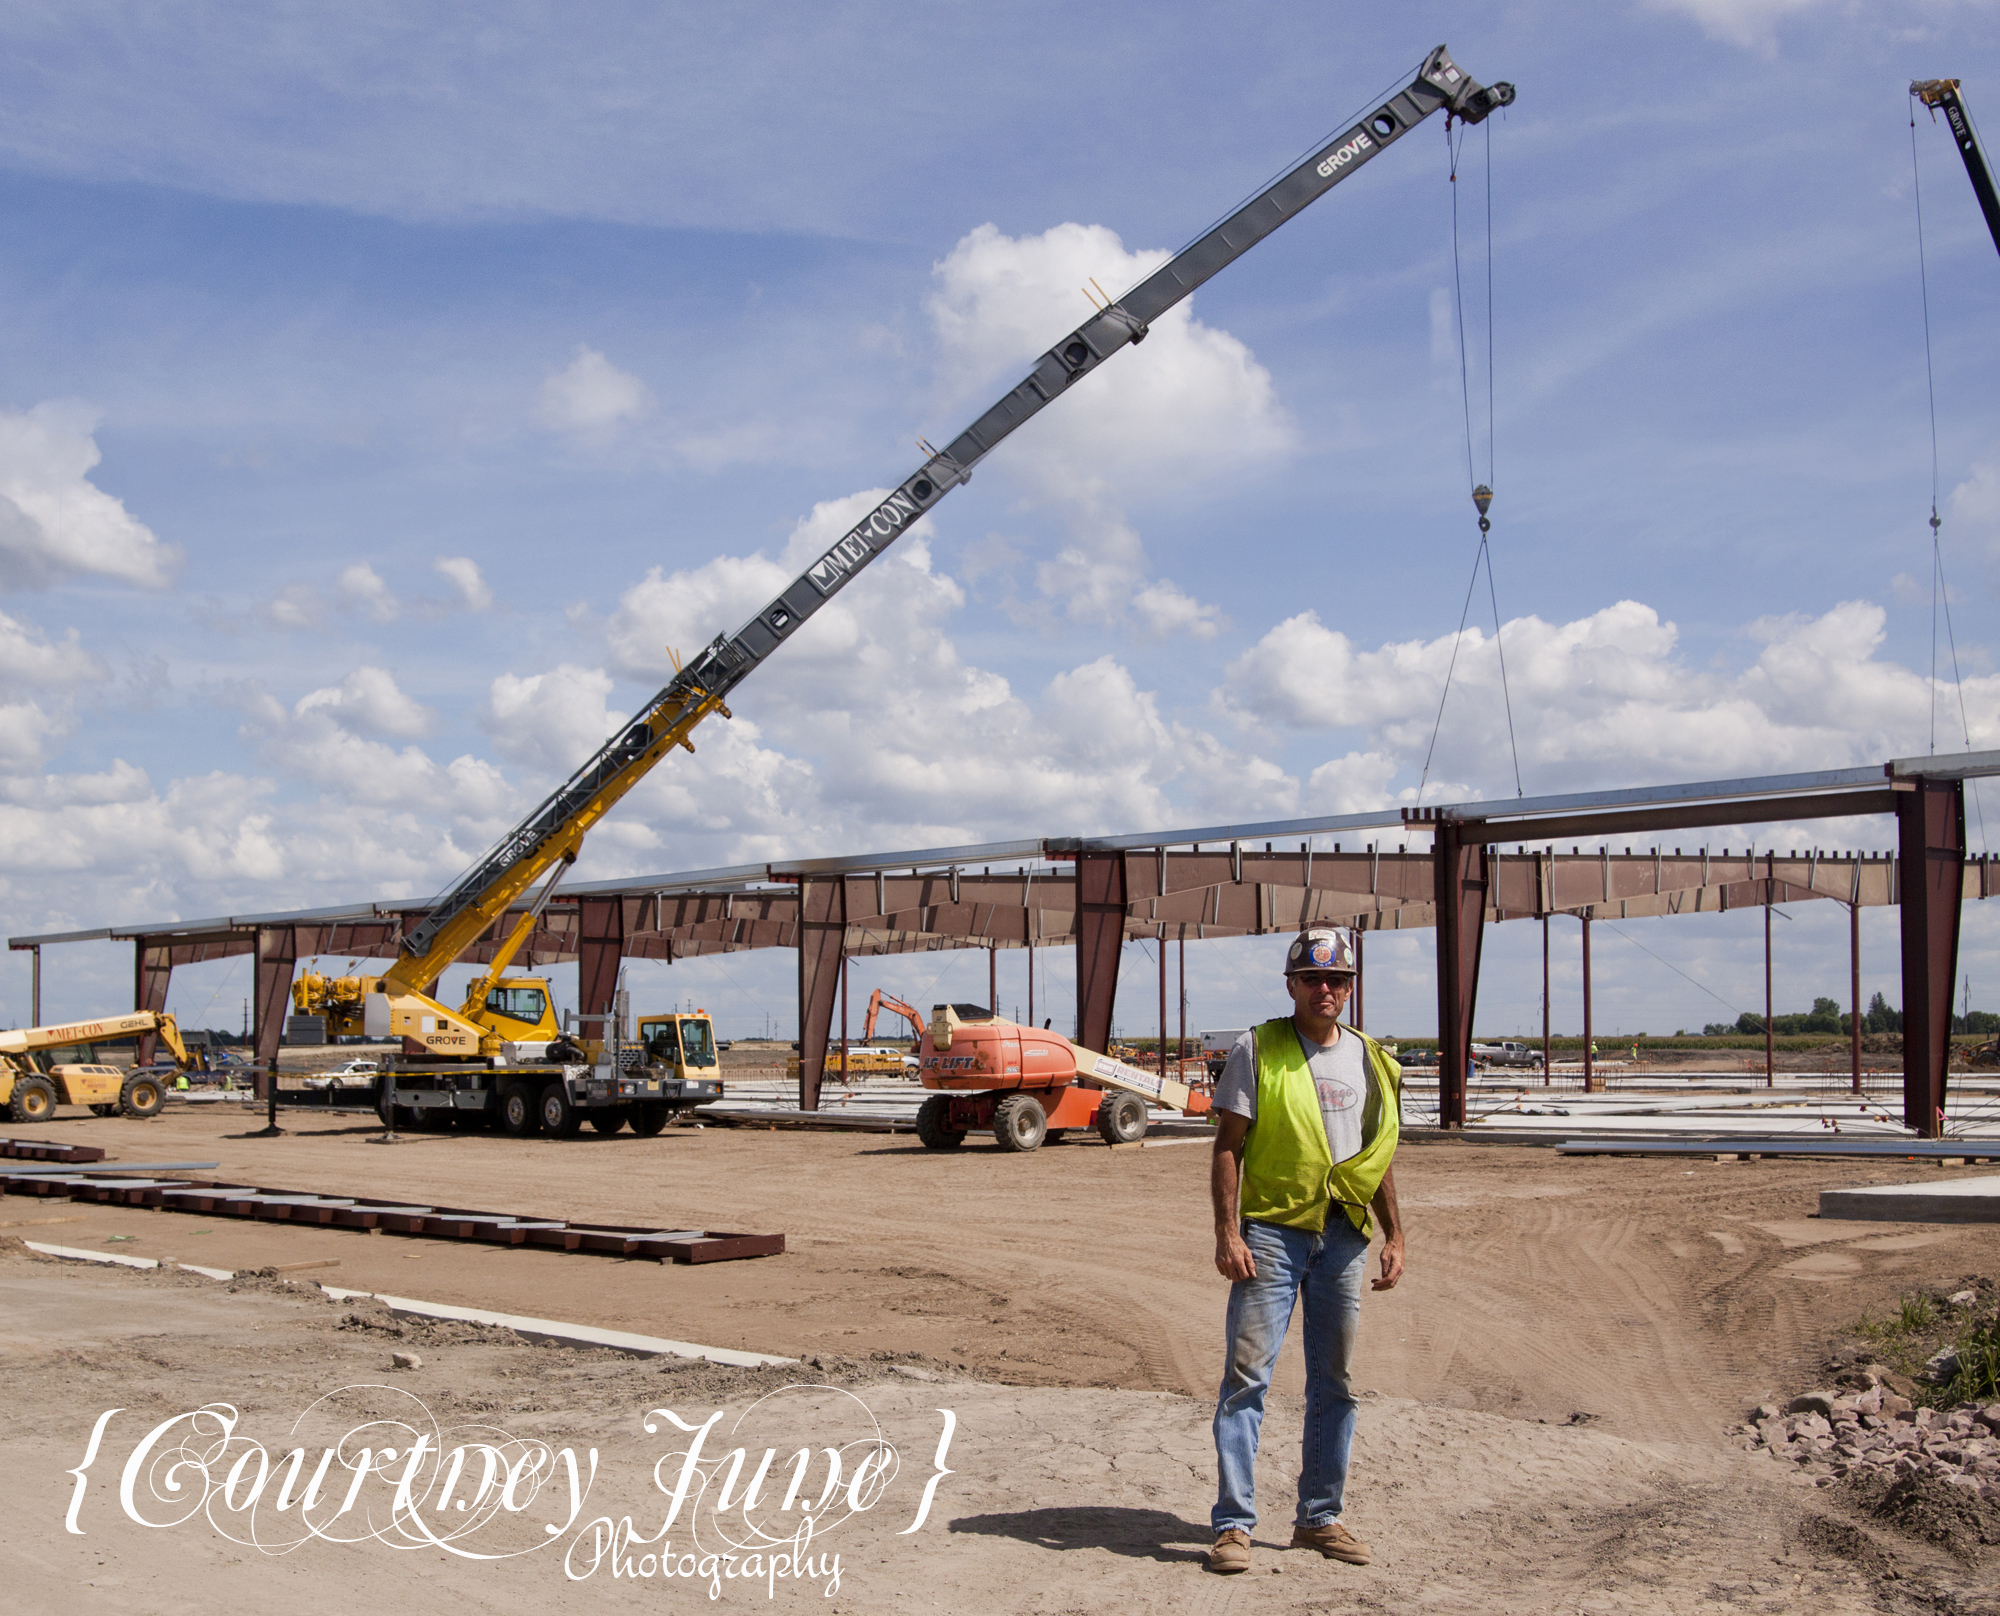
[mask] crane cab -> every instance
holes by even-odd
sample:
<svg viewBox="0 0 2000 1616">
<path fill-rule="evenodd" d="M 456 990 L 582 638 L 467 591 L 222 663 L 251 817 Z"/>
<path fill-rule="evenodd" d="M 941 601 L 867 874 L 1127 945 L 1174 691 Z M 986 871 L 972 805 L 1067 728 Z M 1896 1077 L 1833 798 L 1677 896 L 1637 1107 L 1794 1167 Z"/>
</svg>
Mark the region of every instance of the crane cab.
<svg viewBox="0 0 2000 1616">
<path fill-rule="evenodd" d="M 546 979 L 524 976 L 508 976 L 491 985 L 475 1020 L 508 1043 L 536 1042 L 547 1043 L 560 1037 L 560 1028 L 552 1008 L 552 996 Z"/>
<path fill-rule="evenodd" d="M 648 1066 L 672 1067 L 680 1076 L 712 1074 L 720 1065 L 712 1023 L 705 1009 L 690 1014 L 659 1014 L 642 1017 L 637 1024 L 637 1040 Z"/>
</svg>

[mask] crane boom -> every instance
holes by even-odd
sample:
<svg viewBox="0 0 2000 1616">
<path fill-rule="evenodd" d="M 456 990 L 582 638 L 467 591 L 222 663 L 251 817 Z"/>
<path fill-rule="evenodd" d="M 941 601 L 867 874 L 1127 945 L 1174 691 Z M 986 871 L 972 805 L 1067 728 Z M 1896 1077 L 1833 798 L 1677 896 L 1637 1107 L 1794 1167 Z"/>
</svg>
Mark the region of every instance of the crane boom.
<svg viewBox="0 0 2000 1616">
<path fill-rule="evenodd" d="M 1464 74 L 1442 45 L 1428 55 L 1412 83 L 1311 154 L 1045 353 L 1026 378 L 909 476 L 774 599 L 733 634 L 720 635 L 693 659 L 584 765 L 458 880 L 404 938 L 403 953 L 384 978 L 385 988 L 420 991 L 500 918 L 542 871 L 576 852 L 588 830 L 676 744 L 692 751 L 691 730 L 714 711 L 729 716 L 723 699 L 826 602 L 971 473 L 975 464 L 1040 410 L 1124 347 L 1143 340 L 1152 322 L 1308 205 L 1437 111 L 1473 124 L 1515 100 L 1511 84 L 1482 86 Z"/>
<path fill-rule="evenodd" d="M 1996 248 L 2000 251 L 2000 195 L 1968 112 L 1959 93 L 1959 81 L 1954 78 L 1911 82 L 1910 93 L 1935 111 L 1943 112 L 1969 176 Z"/>
</svg>

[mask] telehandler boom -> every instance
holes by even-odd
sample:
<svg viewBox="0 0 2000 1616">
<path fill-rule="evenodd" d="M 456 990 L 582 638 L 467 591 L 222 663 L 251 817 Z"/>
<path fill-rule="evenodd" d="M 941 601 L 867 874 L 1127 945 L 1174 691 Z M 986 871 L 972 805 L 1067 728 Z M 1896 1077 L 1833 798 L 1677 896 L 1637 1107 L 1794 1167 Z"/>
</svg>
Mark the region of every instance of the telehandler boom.
<svg viewBox="0 0 2000 1616">
<path fill-rule="evenodd" d="M 35 1057 L 50 1050 L 156 1034 L 172 1053 L 176 1066 L 184 1072 L 195 1064 L 180 1035 L 173 1015 L 142 1010 L 92 1020 L 0 1032 L 0 1104 L 14 1123 L 31 1123 L 49 1120 L 58 1104 L 88 1105 L 99 1116 L 120 1112 L 139 1119 L 159 1113 L 165 1094 L 157 1078 L 144 1073 L 130 1075 L 116 1066 L 92 1061 L 46 1065 Z"/>
</svg>

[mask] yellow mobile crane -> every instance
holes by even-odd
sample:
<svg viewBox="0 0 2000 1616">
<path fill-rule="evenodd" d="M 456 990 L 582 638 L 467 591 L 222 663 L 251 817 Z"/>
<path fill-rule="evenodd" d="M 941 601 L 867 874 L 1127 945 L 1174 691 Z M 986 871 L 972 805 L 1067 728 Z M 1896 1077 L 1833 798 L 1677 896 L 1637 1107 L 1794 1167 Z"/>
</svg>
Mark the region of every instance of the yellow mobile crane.
<svg viewBox="0 0 2000 1616">
<path fill-rule="evenodd" d="M 46 1051 L 155 1033 L 168 1046 L 180 1071 L 194 1066 L 172 1015 L 142 1010 L 88 1021 L 0 1032 L 0 1103 L 15 1124 L 48 1121 L 59 1104 L 87 1105 L 98 1116 L 122 1113 L 135 1119 L 156 1116 L 163 1106 L 164 1092 L 157 1078 L 148 1074 L 128 1074 L 116 1066 L 90 1061 L 49 1065 L 42 1057 Z"/>
<path fill-rule="evenodd" d="M 490 1001 L 590 829 L 674 747 L 694 750 L 691 733 L 710 714 L 730 715 L 724 698 L 822 606 L 955 487 L 969 480 L 973 466 L 1021 425 L 1124 348 L 1144 340 L 1151 324 L 1253 246 L 1437 112 L 1473 124 L 1515 100 L 1511 84 L 1481 85 L 1462 72 L 1442 45 L 1427 55 L 1412 81 L 1275 180 L 1118 299 L 1108 300 L 1037 360 L 1032 372 L 940 451 L 924 442 L 928 459 L 736 633 L 717 636 L 583 766 L 452 886 L 402 942 L 403 953 L 381 977 L 304 978 L 294 990 L 301 1011 L 326 1014 L 336 1029 L 401 1041 L 405 1059 L 383 1077 L 379 1106 L 392 1120 L 400 1109 L 419 1124 L 441 1114 L 495 1109 L 510 1131 L 573 1132 L 586 1110 L 605 1109 L 609 1127 L 630 1107 L 642 1131 L 655 1131 L 672 1109 L 720 1096 L 720 1083 L 688 1076 L 688 1029 L 675 1041 L 682 1057 L 669 1069 L 649 1064 L 646 1047 L 666 1043 L 656 1029 L 645 1046 L 620 1050 L 617 1036 L 527 1046 L 508 1039 Z M 441 974 L 543 877 L 545 883 L 457 1011 L 429 995 Z"/>
</svg>

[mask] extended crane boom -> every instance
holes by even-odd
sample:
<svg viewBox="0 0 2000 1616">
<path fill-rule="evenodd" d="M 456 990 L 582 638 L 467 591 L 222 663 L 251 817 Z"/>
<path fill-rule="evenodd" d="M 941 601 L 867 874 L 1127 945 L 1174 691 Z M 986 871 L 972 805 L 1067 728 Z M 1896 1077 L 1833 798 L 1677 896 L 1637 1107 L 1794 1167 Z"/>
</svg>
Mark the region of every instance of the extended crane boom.
<svg viewBox="0 0 2000 1616">
<path fill-rule="evenodd" d="M 1943 112 L 1967 171 L 1996 247 L 2000 251 L 2000 195 L 1968 112 L 1959 94 L 1959 81 L 1954 78 L 1926 81 L 1911 81 L 1910 94 L 1923 102 L 1935 112 Z"/>
<path fill-rule="evenodd" d="M 1116 301 L 1103 308 L 1044 354 L 1027 377 L 897 487 L 777 597 L 733 634 L 719 635 L 583 766 L 440 897 L 428 916 L 405 936 L 401 956 L 381 981 L 385 991 L 418 994 L 494 923 L 544 870 L 574 857 L 587 831 L 674 746 L 693 748 L 689 734 L 711 712 L 730 716 L 723 699 L 824 604 L 957 485 L 967 481 L 974 465 L 1027 420 L 1128 344 L 1143 340 L 1152 322 L 1274 230 L 1437 111 L 1473 124 L 1515 99 L 1511 84 L 1479 85 L 1455 65 L 1442 45 L 1429 55 L 1410 84 L 1278 179 Z M 496 976 L 515 944 L 510 938 L 488 973 Z"/>
</svg>

